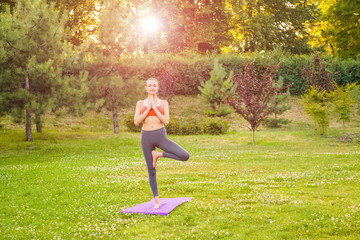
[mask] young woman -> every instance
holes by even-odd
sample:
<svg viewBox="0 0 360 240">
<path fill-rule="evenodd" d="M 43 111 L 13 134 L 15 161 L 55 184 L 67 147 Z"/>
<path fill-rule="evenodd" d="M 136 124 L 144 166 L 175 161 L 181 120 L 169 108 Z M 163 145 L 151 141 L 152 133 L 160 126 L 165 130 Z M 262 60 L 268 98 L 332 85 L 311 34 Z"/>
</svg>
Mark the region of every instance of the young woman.
<svg viewBox="0 0 360 240">
<path fill-rule="evenodd" d="M 187 161 L 189 158 L 189 153 L 180 146 L 168 138 L 166 132 L 165 127 L 169 122 L 169 106 L 167 100 L 162 100 L 157 97 L 157 93 L 159 89 L 159 84 L 157 79 L 153 78 L 149 78 L 146 82 L 145 88 L 147 92 L 148 96 L 145 100 L 141 100 L 137 102 L 134 119 L 134 123 L 136 126 L 143 122 L 141 133 L 141 144 L 143 153 L 146 161 L 149 177 L 150 186 L 155 200 L 155 204 L 154 208 L 159 208 L 160 204 L 157 184 L 156 175 L 156 165 L 158 158 L 165 157 L 183 161 Z M 165 152 L 161 152 L 155 151 L 155 147 L 157 147 Z"/>
</svg>

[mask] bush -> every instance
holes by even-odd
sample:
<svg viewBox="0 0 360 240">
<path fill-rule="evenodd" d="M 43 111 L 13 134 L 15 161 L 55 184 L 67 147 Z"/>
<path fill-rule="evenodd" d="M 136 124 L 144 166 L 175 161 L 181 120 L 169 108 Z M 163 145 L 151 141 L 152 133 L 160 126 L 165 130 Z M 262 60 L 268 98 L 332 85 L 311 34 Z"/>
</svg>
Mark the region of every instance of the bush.
<svg viewBox="0 0 360 240">
<path fill-rule="evenodd" d="M 240 55 L 236 54 L 202 55 L 193 53 L 165 54 L 148 54 L 131 58 L 121 59 L 118 63 L 114 64 L 114 71 L 121 75 L 125 81 L 136 76 L 138 79 L 145 80 L 150 77 L 158 77 L 161 82 L 165 80 L 161 78 L 161 70 L 167 65 L 175 66 L 172 69 L 174 79 L 177 79 L 169 94 L 182 95 L 196 95 L 200 93 L 198 87 L 203 82 L 210 78 L 210 72 L 212 71 L 214 59 L 217 58 L 226 70 L 226 72 L 234 71 L 234 75 L 243 71 L 245 64 L 255 61 L 259 63 L 258 70 L 260 73 L 264 71 L 264 66 L 275 65 L 282 62 L 278 72 L 278 76 L 284 78 L 284 85 L 294 84 L 290 90 L 291 95 L 302 95 L 308 88 L 308 83 L 301 75 L 300 71 L 305 68 L 309 68 L 312 63 L 312 56 L 308 55 L 297 55 L 285 54 L 285 52 L 283 57 L 281 52 L 267 52 L 263 54 L 258 53 L 244 54 Z M 348 83 L 360 82 L 360 62 L 353 60 L 343 60 L 327 56 L 320 59 L 325 62 L 328 69 L 331 73 L 336 73 L 335 78 L 336 82 L 341 85 Z"/>
<path fill-rule="evenodd" d="M 227 121 L 222 119 L 221 119 L 208 118 L 203 120 L 203 126 L 202 124 L 203 133 L 207 134 L 216 135 L 225 134 L 227 131 L 229 127 Z"/>
<path fill-rule="evenodd" d="M 304 95 L 303 100 L 303 102 L 304 108 L 307 114 L 311 117 L 317 128 L 316 130 L 317 130 L 320 135 L 323 135 L 328 127 L 329 127 L 329 115 L 328 104 L 326 101 L 325 91 L 324 90 L 320 91 L 318 89 L 311 87 L 308 92 Z"/>
<path fill-rule="evenodd" d="M 303 94 L 305 92 L 308 87 L 308 85 L 305 79 L 301 76 L 300 71 L 302 69 L 307 66 L 311 63 L 311 59 L 307 56 L 292 56 L 282 62 L 278 72 L 278 76 L 283 78 L 283 82 L 284 86 L 293 84 L 292 85 L 290 89 L 290 94 L 299 96 Z"/>
<path fill-rule="evenodd" d="M 179 135 L 192 135 L 201 134 L 203 133 L 201 124 L 199 120 L 193 118 L 189 118 L 185 120 L 181 120 L 177 118 L 171 118 L 170 122 L 166 127 L 167 132 L 168 134 Z"/>
<path fill-rule="evenodd" d="M 266 118 L 263 122 L 264 126 L 268 128 L 279 128 L 283 125 L 289 124 L 291 121 L 287 119 L 283 118 Z"/>
<path fill-rule="evenodd" d="M 142 124 L 139 124 L 139 126 L 136 126 L 134 123 L 134 115 L 130 114 L 124 116 L 124 121 L 123 119 L 124 124 L 129 131 L 132 132 L 140 132 L 141 130 L 141 128 Z"/>
</svg>

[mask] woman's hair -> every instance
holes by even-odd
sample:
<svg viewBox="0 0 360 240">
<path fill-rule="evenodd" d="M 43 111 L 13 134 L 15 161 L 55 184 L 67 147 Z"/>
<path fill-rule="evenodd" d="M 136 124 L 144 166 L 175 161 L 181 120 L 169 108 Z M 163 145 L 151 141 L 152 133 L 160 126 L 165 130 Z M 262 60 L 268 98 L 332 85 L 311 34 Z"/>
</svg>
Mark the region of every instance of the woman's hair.
<svg viewBox="0 0 360 240">
<path fill-rule="evenodd" d="M 155 78 L 148 78 L 146 81 L 146 83 L 151 80 L 152 80 L 156 81 L 159 86 L 159 81 Z"/>
</svg>

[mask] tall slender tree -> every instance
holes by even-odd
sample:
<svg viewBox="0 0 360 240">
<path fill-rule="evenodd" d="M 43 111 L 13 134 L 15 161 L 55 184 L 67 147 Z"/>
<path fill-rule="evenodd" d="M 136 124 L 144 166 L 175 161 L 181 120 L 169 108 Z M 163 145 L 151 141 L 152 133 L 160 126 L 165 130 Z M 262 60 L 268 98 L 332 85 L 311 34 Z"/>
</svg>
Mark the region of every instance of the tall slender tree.
<svg viewBox="0 0 360 240">
<path fill-rule="evenodd" d="M 102 15 L 100 19 L 99 32 L 98 38 L 99 42 L 95 44 L 92 53 L 95 60 L 90 65 L 89 71 L 91 76 L 90 87 L 90 100 L 98 103 L 98 108 L 104 108 L 112 112 L 113 117 L 114 133 L 119 133 L 119 129 L 118 118 L 119 108 L 129 105 L 139 93 L 139 81 L 135 78 L 124 79 L 119 68 L 120 59 L 138 50 L 141 46 L 137 35 L 139 31 L 137 23 L 138 19 L 136 13 L 132 12 L 130 2 L 126 1 L 110 0 L 105 3 L 105 7 Z"/>
<path fill-rule="evenodd" d="M 67 22 L 66 14 L 61 15 L 55 8 L 54 4 L 47 4 L 45 0 L 23 0 L 18 2 L 12 10 L 8 6 L 5 12 L 0 14 L 0 40 L 3 53 L 7 56 L 6 60 L 1 62 L 1 70 L 4 77 L 0 78 L 0 99 L 6 106 L 6 112 L 11 114 L 17 119 L 21 119 L 25 110 L 26 139 L 28 142 L 32 140 L 31 126 L 32 116 L 35 112 L 38 129 L 41 132 L 41 122 L 40 117 L 51 104 L 56 102 L 55 96 L 63 91 L 63 72 L 61 66 L 68 56 L 73 53 L 71 46 L 66 41 L 70 35 L 65 28 L 66 20 Z"/>
</svg>

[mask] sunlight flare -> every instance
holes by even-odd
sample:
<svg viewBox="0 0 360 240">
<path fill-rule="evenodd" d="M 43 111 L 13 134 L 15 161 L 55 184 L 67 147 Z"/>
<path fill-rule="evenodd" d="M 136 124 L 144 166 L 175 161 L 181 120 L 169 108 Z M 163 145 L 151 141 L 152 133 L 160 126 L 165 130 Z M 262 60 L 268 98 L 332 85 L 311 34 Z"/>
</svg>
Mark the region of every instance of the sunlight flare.
<svg viewBox="0 0 360 240">
<path fill-rule="evenodd" d="M 156 17 L 152 16 L 150 16 L 143 18 L 141 21 L 141 27 L 144 32 L 149 33 L 153 33 L 157 32 L 160 27 L 160 23 L 158 19 Z"/>
</svg>

